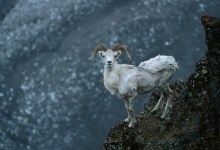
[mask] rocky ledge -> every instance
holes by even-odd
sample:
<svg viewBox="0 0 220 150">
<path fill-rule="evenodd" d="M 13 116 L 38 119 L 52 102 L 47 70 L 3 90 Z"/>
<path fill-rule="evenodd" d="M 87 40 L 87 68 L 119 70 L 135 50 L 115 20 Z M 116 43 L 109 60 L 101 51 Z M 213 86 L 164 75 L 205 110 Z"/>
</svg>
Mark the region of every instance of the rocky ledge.
<svg viewBox="0 0 220 150">
<path fill-rule="evenodd" d="M 145 111 L 140 113 L 137 117 L 138 122 L 136 128 L 128 128 L 126 123 L 121 122 L 114 126 L 109 132 L 103 146 L 103 150 L 134 150 L 157 149 L 216 149 L 220 148 L 220 129 L 218 128 L 220 125 L 220 73 L 219 69 L 220 63 L 220 19 L 208 16 L 203 16 L 201 19 L 203 25 L 205 29 L 206 37 L 206 42 L 208 46 L 208 49 L 206 53 L 206 59 L 197 63 L 195 67 L 195 73 L 189 76 L 188 81 L 182 81 L 180 80 L 170 86 L 175 93 L 175 99 L 172 100 L 172 108 L 170 108 L 169 113 L 166 119 L 162 120 L 158 117 L 162 114 L 162 111 L 157 112 L 155 115 L 150 112 L 157 102 L 159 98 L 159 91 L 154 91 L 150 97 L 149 101 L 144 105 Z"/>
</svg>

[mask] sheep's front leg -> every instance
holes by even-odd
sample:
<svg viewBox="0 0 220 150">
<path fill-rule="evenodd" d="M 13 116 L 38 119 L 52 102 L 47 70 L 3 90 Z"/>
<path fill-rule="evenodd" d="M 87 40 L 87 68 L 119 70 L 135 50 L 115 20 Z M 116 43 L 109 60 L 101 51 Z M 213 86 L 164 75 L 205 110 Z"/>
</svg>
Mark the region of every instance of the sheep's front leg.
<svg viewBox="0 0 220 150">
<path fill-rule="evenodd" d="M 161 117 L 159 118 L 164 119 L 165 118 L 168 112 L 168 108 L 170 105 L 170 103 L 171 99 L 169 98 L 168 97 L 167 101 L 164 112 L 163 113 Z"/>
<path fill-rule="evenodd" d="M 161 91 L 161 95 L 160 98 L 157 103 L 153 110 L 150 112 L 154 112 L 160 109 L 165 96 L 164 95 Z"/>
<path fill-rule="evenodd" d="M 124 121 L 128 123 L 129 121 L 130 123 L 130 113 L 128 109 L 129 109 L 129 103 L 126 99 L 125 102 L 125 107 L 127 111 L 128 116 Z"/>
<path fill-rule="evenodd" d="M 135 98 L 129 98 L 129 105 L 128 109 L 130 116 L 130 122 L 128 126 L 129 128 L 134 127 L 135 123 L 137 122 L 135 118 L 135 111 L 134 107 L 135 103 Z"/>
</svg>

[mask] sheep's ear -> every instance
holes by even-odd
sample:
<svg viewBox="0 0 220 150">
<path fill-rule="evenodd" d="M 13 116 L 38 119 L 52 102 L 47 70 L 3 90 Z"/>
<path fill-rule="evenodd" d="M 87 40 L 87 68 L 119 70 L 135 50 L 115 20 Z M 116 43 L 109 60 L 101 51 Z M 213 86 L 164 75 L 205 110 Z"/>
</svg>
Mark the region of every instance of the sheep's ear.
<svg viewBox="0 0 220 150">
<path fill-rule="evenodd" d="M 103 52 L 104 51 L 100 51 L 98 52 L 100 57 L 104 57 Z"/>
<path fill-rule="evenodd" d="M 118 58 L 121 54 L 121 50 L 118 50 L 117 52 L 117 56 Z"/>
</svg>

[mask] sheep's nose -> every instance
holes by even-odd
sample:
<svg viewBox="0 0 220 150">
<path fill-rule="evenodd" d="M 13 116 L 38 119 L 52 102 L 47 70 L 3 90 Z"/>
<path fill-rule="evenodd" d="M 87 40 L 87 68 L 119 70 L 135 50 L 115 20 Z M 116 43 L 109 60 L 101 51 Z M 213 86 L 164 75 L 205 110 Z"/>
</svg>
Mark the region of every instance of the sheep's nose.
<svg viewBox="0 0 220 150">
<path fill-rule="evenodd" d="M 111 64 L 113 62 L 111 61 L 107 61 L 108 64 Z"/>
</svg>

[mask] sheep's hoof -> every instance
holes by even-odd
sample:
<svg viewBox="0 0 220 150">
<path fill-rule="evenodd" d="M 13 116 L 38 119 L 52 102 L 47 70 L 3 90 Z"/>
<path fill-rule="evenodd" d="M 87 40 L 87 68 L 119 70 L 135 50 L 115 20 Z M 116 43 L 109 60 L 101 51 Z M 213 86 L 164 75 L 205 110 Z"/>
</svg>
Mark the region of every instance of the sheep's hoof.
<svg viewBox="0 0 220 150">
<path fill-rule="evenodd" d="M 151 110 L 152 115 L 153 114 L 156 114 L 157 110 L 155 109 Z"/>
<path fill-rule="evenodd" d="M 129 123 L 130 122 L 130 118 L 129 117 L 125 119 L 124 122 Z"/>
<path fill-rule="evenodd" d="M 160 108 L 157 106 L 156 105 L 152 111 L 151 109 L 151 113 L 153 113 L 159 110 Z"/>
<path fill-rule="evenodd" d="M 152 111 L 151 109 L 151 113 L 155 113 L 157 111 L 153 109 Z"/>
<path fill-rule="evenodd" d="M 164 119 L 165 119 L 165 114 L 164 114 L 159 118 Z"/>
<path fill-rule="evenodd" d="M 133 128 L 137 122 L 136 120 L 132 120 L 132 122 L 131 120 L 128 126 L 129 128 Z"/>
</svg>

